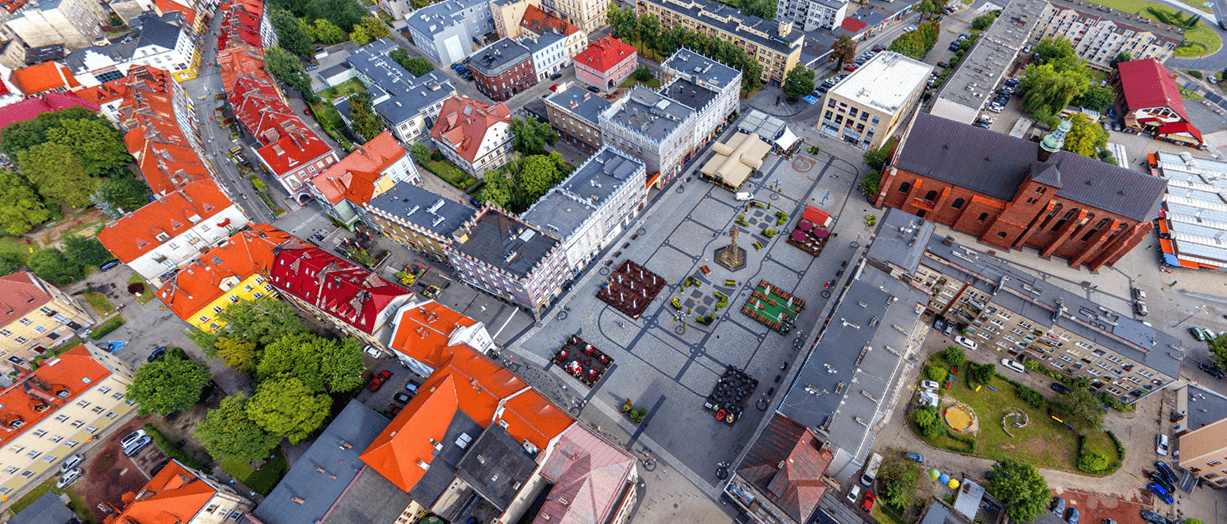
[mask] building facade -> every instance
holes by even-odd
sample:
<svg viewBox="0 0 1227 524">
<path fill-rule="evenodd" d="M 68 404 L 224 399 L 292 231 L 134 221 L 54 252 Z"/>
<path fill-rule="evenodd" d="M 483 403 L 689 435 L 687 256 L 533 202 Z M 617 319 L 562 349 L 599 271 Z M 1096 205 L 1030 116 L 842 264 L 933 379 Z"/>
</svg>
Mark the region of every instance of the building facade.
<svg viewBox="0 0 1227 524">
<path fill-rule="evenodd" d="M 431 131 L 431 135 L 439 150 L 452 162 L 477 178 L 483 177 L 485 171 L 499 168 L 506 164 L 512 151 L 510 125 L 510 112 L 504 104 L 500 103 L 490 106 L 465 97 L 455 96 L 446 100 Z"/>
<path fill-rule="evenodd" d="M 883 50 L 826 93 L 823 99 L 823 115 L 819 128 L 824 135 L 843 140 L 864 150 L 880 148 L 894 133 L 905 117 L 918 105 L 934 67 L 900 54 Z"/>
<path fill-rule="evenodd" d="M 80 451 L 80 444 L 99 438 L 137 409 L 136 405 L 123 400 L 126 389 L 132 380 L 132 370 L 120 359 L 86 342 L 54 358 L 45 360 L 38 369 L 31 372 L 20 370 L 12 385 L 0 392 L 0 420 L 6 432 L 3 448 L 0 452 L 0 496 L 8 496 L 27 487 L 41 483 L 55 473 L 63 460 Z"/>
<path fill-rule="evenodd" d="M 668 183 L 680 173 L 684 162 L 692 151 L 694 136 L 695 111 L 658 93 L 640 86 L 635 86 L 622 98 L 615 102 L 599 116 L 604 144 L 618 149 L 645 162 L 650 184 L 664 185 Z"/>
<path fill-rule="evenodd" d="M 604 145 L 599 116 L 612 105 L 609 101 L 575 85 L 568 84 L 560 87 L 545 100 L 547 115 L 552 128 L 557 132 L 562 140 L 588 153 L 594 153 Z"/>
<path fill-rule="evenodd" d="M 566 0 L 543 0 L 542 6 L 558 13 L 569 22 L 585 32 L 590 34 L 607 25 L 609 3 L 601 0 L 580 0 L 576 1 Z"/>
<path fill-rule="evenodd" d="M 184 524 L 223 524 L 227 522 L 237 522 L 254 507 L 253 503 L 236 492 L 229 486 L 200 472 L 187 467 L 177 460 L 171 460 L 137 493 L 128 493 L 123 496 L 126 505 L 121 508 L 106 504 L 115 513 L 114 522 L 121 523 L 144 521 L 150 515 L 155 515 L 168 521 Z"/>
<path fill-rule="evenodd" d="M 527 47 L 509 38 L 504 38 L 480 50 L 472 56 L 469 64 L 478 90 L 495 101 L 504 101 L 537 83 L 538 77 L 534 68 L 533 52 Z"/>
<path fill-rule="evenodd" d="M 1040 20 L 1028 40 L 1033 46 L 1046 38 L 1060 38 L 1072 42 L 1075 54 L 1089 65 L 1103 71 L 1112 71 L 1111 60 L 1123 52 L 1129 53 L 1133 59 L 1153 59 L 1161 63 L 1165 61 L 1183 41 L 1184 30 L 1154 21 L 1137 14 L 1132 14 L 1088 2 L 1076 0 L 1048 0 Z"/>
<path fill-rule="evenodd" d="M 87 48 L 72 53 L 64 60 L 82 86 L 89 87 L 116 80 L 127 75 L 129 69 L 139 66 L 160 68 L 171 72 L 175 80 L 179 82 L 196 78 L 200 59 L 200 51 L 195 44 L 197 38 L 179 12 L 172 12 L 159 17 L 149 14 L 141 15 L 128 23 L 136 32 L 131 41 Z"/>
<path fill-rule="evenodd" d="M 497 33 L 500 38 L 508 38 L 519 39 L 521 34 L 520 22 L 530 8 L 539 8 L 541 0 L 489 0 L 491 13 Z"/>
<path fill-rule="evenodd" d="M 469 56 L 482 45 L 476 43 L 485 42 L 486 34 L 496 32 L 495 22 L 492 16 L 490 0 L 447 0 L 442 2 L 431 4 L 410 13 L 406 16 L 407 25 L 415 45 L 433 61 L 447 67 Z"/>
<path fill-rule="evenodd" d="M 1167 141 L 1197 148 L 1202 146 L 1203 140 L 1201 133 L 1189 120 L 1180 89 L 1175 80 L 1175 75 L 1155 59 L 1145 59 L 1119 63 L 1113 72 L 1110 81 L 1116 93 L 1115 109 L 1122 115 L 1125 128 L 1147 133 Z"/>
<path fill-rule="evenodd" d="M 529 224 L 488 203 L 474 218 L 465 222 L 457 233 L 456 240 L 446 248 L 449 262 L 457 271 L 459 277 L 467 283 L 488 293 L 502 298 L 529 311 L 535 316 L 539 315 L 540 309 L 559 295 L 570 274 L 566 253 L 560 242 Z"/>
<path fill-rule="evenodd" d="M 739 71 L 684 48 L 677 51 L 661 65 L 665 86 L 660 90 L 662 94 L 694 109 L 696 113 L 692 148 L 696 153 L 711 139 L 724 129 L 731 115 L 740 110 L 740 94 L 742 75 Z"/>
<path fill-rule="evenodd" d="M 799 63 L 805 33 L 798 31 L 794 32 L 792 21 L 770 21 L 740 13 L 738 9 L 721 3 L 698 0 L 639 0 L 637 10 L 641 16 L 646 12 L 659 17 L 662 28 L 677 25 L 696 32 L 732 42 L 745 51 L 748 56 L 758 61 L 763 68 L 761 80 L 772 85 L 782 85 L 787 74 Z"/>
<path fill-rule="evenodd" d="M 4 22 L 8 30 L 19 38 L 27 47 L 36 48 L 56 44 L 62 44 L 74 50 L 87 48 L 103 35 L 101 25 L 107 22 L 108 17 L 101 3 L 96 0 L 57 0 L 46 2 L 41 2 L 36 6 L 28 6 L 12 18 Z"/>
<path fill-rule="evenodd" d="M 898 208 L 978 237 L 981 241 L 998 249 L 1035 248 L 1041 257 L 1061 256 L 1073 267 L 1085 265 L 1093 270 L 1112 264 L 1144 240 L 1158 214 L 1161 197 L 1167 186 L 1164 180 L 1061 150 L 1068 121 L 1041 144 L 917 112 L 883 174 L 874 205 Z"/>
<path fill-rule="evenodd" d="M 77 330 L 93 325 L 94 321 L 85 307 L 61 290 L 28 271 L 19 271 L 0 278 L 0 356 L 15 364 L 24 365 L 35 357 L 55 348 L 72 339 Z"/>
<path fill-rule="evenodd" d="M 777 11 L 776 20 L 783 21 L 791 21 L 801 25 L 804 31 L 814 31 L 820 29 L 832 30 L 840 27 L 848 13 L 849 4 L 847 0 L 787 0 L 777 4 Z"/>
<path fill-rule="evenodd" d="M 519 21 L 521 36 L 541 36 L 549 32 L 560 34 L 566 36 L 565 51 L 567 59 L 563 66 L 571 65 L 571 59 L 582 52 L 587 48 L 588 42 L 587 32 L 579 29 L 570 23 L 552 13 L 544 11 L 540 7 L 530 4 Z"/>
<path fill-rule="evenodd" d="M 409 248 L 430 256 L 441 262 L 447 262 L 447 248 L 455 239 L 454 235 L 466 221 L 474 216 L 475 211 L 471 208 L 444 198 L 425 189 L 413 185 L 401 183 L 395 185 L 388 191 L 371 199 L 366 208 L 371 219 L 384 235 Z"/>
<path fill-rule="evenodd" d="M 1186 416 L 1175 427 L 1174 449 L 1179 450 L 1179 467 L 1196 475 L 1203 483 L 1220 488 L 1227 487 L 1227 398 L 1217 392 L 1196 384 L 1189 384 L 1177 391 L 1174 415 L 1178 414 Z"/>
<path fill-rule="evenodd" d="M 520 43 L 530 49 L 537 82 L 545 81 L 553 74 L 560 73 L 562 69 L 570 60 L 565 53 L 566 38 L 562 35 L 550 31 L 540 36 L 526 36 L 520 39 Z"/>
<path fill-rule="evenodd" d="M 422 180 L 412 159 L 386 129 L 375 138 L 360 146 L 342 160 L 311 180 L 311 191 L 321 203 L 325 203 L 328 215 L 350 228 L 359 219 L 370 225 L 371 221 L 364 207 L 373 198 L 387 191 L 396 183 L 417 184 Z"/>
<path fill-rule="evenodd" d="M 591 43 L 584 51 L 575 57 L 575 69 L 577 79 L 602 90 L 608 90 L 616 87 L 631 75 L 637 67 L 637 49 L 611 36 Z"/>
</svg>

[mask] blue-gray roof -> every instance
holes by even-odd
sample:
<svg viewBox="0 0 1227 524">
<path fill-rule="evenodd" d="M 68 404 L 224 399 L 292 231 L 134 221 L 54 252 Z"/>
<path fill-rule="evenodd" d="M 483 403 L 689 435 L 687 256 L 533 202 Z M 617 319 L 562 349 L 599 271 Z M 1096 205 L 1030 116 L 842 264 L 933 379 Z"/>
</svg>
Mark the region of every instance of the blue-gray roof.
<svg viewBox="0 0 1227 524">
<path fill-rule="evenodd" d="M 506 510 L 519 491 L 529 479 L 537 465 L 534 455 L 529 453 L 522 444 L 513 437 L 501 425 L 492 424 L 476 440 L 460 462 L 456 475 L 466 482 L 488 502 L 500 510 Z"/>
<path fill-rule="evenodd" d="M 468 231 L 467 240 L 462 243 L 453 244 L 453 249 L 493 267 L 501 269 L 519 279 L 527 278 L 560 242 L 527 225 L 527 223 L 508 216 L 494 209 L 490 209 L 473 222 Z"/>
<path fill-rule="evenodd" d="M 359 456 L 391 421 L 355 400 L 349 403 L 293 466 L 268 497 L 252 513 L 266 524 L 297 524 L 321 521 L 342 495 L 351 496 L 345 492 L 365 466 Z M 405 500 L 400 506 L 401 511 L 408 503 L 408 496 L 396 489 Z M 304 500 L 301 504 L 294 502 L 292 496 Z"/>
<path fill-rule="evenodd" d="M 411 489 L 409 494 L 412 499 L 428 507 L 438 500 L 456 478 L 459 465 L 466 452 L 483 433 L 483 428 L 473 419 L 461 410 L 457 409 L 443 438 L 439 443 L 441 448 L 433 452 L 433 457 L 429 462 L 429 468 L 423 476 Z"/>
<path fill-rule="evenodd" d="M 464 23 L 464 11 L 487 2 L 484 0 L 445 0 L 445 1 L 428 5 L 409 14 L 406 19 L 407 25 L 419 32 L 426 35 L 435 35 L 450 27 Z M 466 42 L 461 42 L 462 46 L 469 44 Z"/>
<path fill-rule="evenodd" d="M 737 70 L 720 63 L 688 49 L 683 48 L 675 52 L 662 66 L 694 79 L 697 83 L 709 86 L 718 91 L 734 82 L 739 82 L 738 78 L 741 73 Z"/>
<path fill-rule="evenodd" d="M 897 266 L 909 274 L 915 272 L 933 235 L 936 227 L 934 223 L 923 219 L 909 213 L 888 209 L 882 220 L 866 255 L 870 259 Z"/>
<path fill-rule="evenodd" d="M 471 56 L 469 67 L 489 77 L 494 77 L 504 72 L 510 67 L 527 59 L 531 59 L 531 52 L 528 48 L 516 41 L 505 37 L 481 49 Z"/>
<path fill-rule="evenodd" d="M 399 48 L 398 44 L 390 38 L 384 38 L 360 48 L 349 56 L 347 63 L 361 74 L 371 79 L 375 83 L 367 89 L 381 88 L 390 98 L 374 105 L 372 109 L 391 122 L 398 123 L 418 115 L 422 110 L 447 98 L 454 92 L 454 88 L 448 79 L 434 71 L 417 78 L 387 56 L 392 51 Z M 378 100 L 381 96 L 371 93 L 372 100 Z"/>
<path fill-rule="evenodd" d="M 175 48 L 179 35 L 182 30 L 182 15 L 177 12 L 168 12 L 160 18 L 151 14 L 144 14 L 129 22 L 130 25 L 139 24 L 137 31 L 139 35 L 139 47 L 154 45 L 169 49 Z"/>
<path fill-rule="evenodd" d="M 793 43 L 803 38 L 798 30 L 782 38 L 779 33 L 779 24 L 773 20 L 767 20 L 754 16 L 742 14 L 739 9 L 722 3 L 703 0 L 643 0 L 648 3 L 657 5 L 671 11 L 682 13 L 701 22 L 705 25 L 717 28 L 729 33 L 783 53 L 789 53 Z M 741 26 L 752 28 L 755 32 L 744 30 Z"/>
<path fill-rule="evenodd" d="M 591 157 L 564 181 L 553 188 L 520 217 L 525 221 L 558 238 L 567 239 L 573 233 L 639 170 L 647 169 L 643 162 L 617 150 L 606 146 Z"/>
<path fill-rule="evenodd" d="M 521 44 L 528 48 L 531 53 L 536 53 L 566 38 L 566 36 L 552 31 L 548 31 L 538 37 L 525 37 L 518 40 Z"/>
<path fill-rule="evenodd" d="M 599 115 L 610 107 L 612 103 L 576 85 L 572 85 L 568 88 L 557 92 L 549 96 L 546 101 L 588 122 L 595 127 L 599 126 Z"/>
<path fill-rule="evenodd" d="M 1190 431 L 1199 429 L 1205 426 L 1219 421 L 1227 417 L 1227 399 L 1218 393 L 1197 385 L 1190 384 L 1187 389 L 1188 401 L 1187 416 L 1181 429 Z"/>
<path fill-rule="evenodd" d="M 55 493 L 48 491 L 8 521 L 9 524 L 70 524 L 79 521 L 76 516 Z"/>
<path fill-rule="evenodd" d="M 698 85 L 687 78 L 677 78 L 661 89 L 660 93 L 697 111 L 701 110 L 717 97 L 718 93 L 709 88 Z"/>
<path fill-rule="evenodd" d="M 389 190 L 372 199 L 368 207 L 388 214 L 444 237 L 448 237 L 474 216 L 476 210 L 447 199 L 425 189 L 406 183 L 397 183 Z"/>
<path fill-rule="evenodd" d="M 695 113 L 693 109 L 656 92 L 641 86 L 634 86 L 630 92 L 604 112 L 604 116 L 614 123 L 635 132 L 659 143 L 678 130 L 682 123 Z"/>
</svg>

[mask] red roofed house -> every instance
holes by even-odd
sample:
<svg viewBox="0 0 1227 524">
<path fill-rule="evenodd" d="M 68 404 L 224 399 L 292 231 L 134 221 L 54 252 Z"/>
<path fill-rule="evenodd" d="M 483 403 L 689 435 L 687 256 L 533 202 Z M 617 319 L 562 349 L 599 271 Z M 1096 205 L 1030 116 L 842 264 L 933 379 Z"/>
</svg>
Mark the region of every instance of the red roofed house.
<svg viewBox="0 0 1227 524">
<path fill-rule="evenodd" d="M 104 85 L 122 91 L 122 97 L 115 109 L 114 120 L 128 130 L 124 137 L 127 148 L 134 157 L 146 182 L 155 195 L 163 195 L 181 188 L 193 182 L 211 179 L 211 174 L 197 153 L 195 137 L 182 131 L 192 128 L 192 118 L 182 91 L 168 71 L 150 67 L 133 67 L 126 77 Z"/>
<path fill-rule="evenodd" d="M 252 509 L 253 503 L 222 483 L 185 466 L 177 460 L 171 460 L 137 493 L 128 492 L 122 496 L 123 508 L 110 507 L 116 514 L 107 516 L 104 524 L 214 524 L 226 521 L 238 522 L 241 516 Z"/>
<path fill-rule="evenodd" d="M 431 136 L 441 152 L 451 161 L 477 178 L 483 177 L 485 171 L 499 168 L 506 164 L 512 151 L 512 136 L 510 130 L 511 115 L 506 105 L 501 102 L 492 106 L 462 96 L 454 96 L 445 101 L 431 131 Z"/>
<path fill-rule="evenodd" d="M 590 43 L 586 50 L 574 58 L 576 74 L 578 79 L 603 90 L 615 87 L 630 76 L 637 67 L 637 49 L 611 36 L 606 38 Z"/>
<path fill-rule="evenodd" d="M 97 237 L 109 251 L 156 287 L 160 287 L 163 278 L 209 249 L 228 239 L 231 233 L 250 223 L 241 208 L 229 200 L 212 180 L 203 180 L 190 183 L 106 225 Z"/>
<path fill-rule="evenodd" d="M 35 119 L 40 114 L 66 109 L 72 107 L 81 107 L 90 111 L 97 111 L 100 107 L 95 103 L 71 93 L 47 93 L 40 96 L 31 98 L 9 105 L 0 108 L 0 130 L 12 123 L 24 122 Z"/>
<path fill-rule="evenodd" d="M 394 315 L 395 327 L 389 346 L 393 353 L 403 364 L 422 376 L 428 376 L 437 368 L 445 364 L 451 355 L 453 346 L 463 345 L 479 353 L 486 353 L 495 347 L 492 338 L 481 321 L 476 321 L 432 300 L 424 302 L 404 304 Z"/>
<path fill-rule="evenodd" d="M 34 372 L 18 366 L 12 384 L 0 392 L 0 443 L 6 450 L 5 467 L 0 473 L 0 497 L 9 498 L 26 488 L 43 482 L 58 470 L 63 460 L 82 450 L 81 443 L 106 437 L 109 430 L 124 423 L 138 406 L 125 402 L 126 387 L 132 382 L 132 370 L 120 359 L 86 342 L 43 362 Z"/>
<path fill-rule="evenodd" d="M 81 87 L 69 68 L 61 64 L 49 61 L 36 65 L 14 70 L 11 75 L 10 80 L 13 85 L 27 97 L 32 97 L 49 92 L 59 93 L 74 90 Z"/>
<path fill-rule="evenodd" d="M 540 470 L 540 476 L 550 481 L 553 486 L 543 505 L 533 520 L 533 524 L 580 524 L 599 523 L 618 524 L 626 521 L 630 511 L 635 505 L 636 495 L 635 485 L 638 478 L 635 458 L 619 448 L 610 444 L 580 425 L 574 425 L 564 432 Z"/>
<path fill-rule="evenodd" d="M 7 357 L 10 362 L 21 364 L 74 338 L 76 331 L 86 326 L 92 326 L 95 322 L 84 306 L 68 294 L 28 271 L 19 271 L 0 277 L 0 355 Z"/>
<path fill-rule="evenodd" d="M 399 286 L 387 282 L 365 269 L 313 246 L 280 248 L 268 276 L 270 281 L 291 303 L 370 345 L 385 348 L 381 331 L 401 305 L 411 299 L 412 294 Z"/>
<path fill-rule="evenodd" d="M 808 523 L 828 487 L 821 481 L 833 458 L 831 452 L 822 448 L 822 443 L 812 430 L 776 413 L 738 466 L 734 475 L 725 489 L 730 498 L 756 521 L 789 524 Z"/>
<path fill-rule="evenodd" d="M 422 180 L 411 158 L 389 131 L 385 130 L 376 137 L 363 145 L 358 145 L 355 150 L 339 162 L 311 179 L 309 187 L 315 197 L 329 204 L 328 214 L 349 227 L 360 218 L 367 224 L 375 224 L 366 215 L 365 206 L 374 197 L 386 192 L 395 184 L 401 182 L 416 185 Z"/>
<path fill-rule="evenodd" d="M 1153 134 L 1158 138 L 1198 148 L 1203 142 L 1200 131 L 1190 123 L 1174 74 L 1153 58 L 1119 63 L 1111 79 L 1116 92 L 1116 109 L 1123 115 L 1125 127 Z"/>
</svg>

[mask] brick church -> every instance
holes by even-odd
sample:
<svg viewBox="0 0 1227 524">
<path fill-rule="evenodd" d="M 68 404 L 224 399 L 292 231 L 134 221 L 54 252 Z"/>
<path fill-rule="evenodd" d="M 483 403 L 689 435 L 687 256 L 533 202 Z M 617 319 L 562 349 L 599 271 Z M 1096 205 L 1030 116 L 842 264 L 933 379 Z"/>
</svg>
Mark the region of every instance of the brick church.
<svg viewBox="0 0 1227 524">
<path fill-rule="evenodd" d="M 1086 265 L 1093 271 L 1114 263 L 1143 240 L 1154 225 L 1167 181 L 1060 149 L 1070 124 L 1064 122 L 1040 144 L 919 112 L 893 151 L 892 160 L 884 169 L 874 205 L 894 207 L 978 237 L 980 241 L 1002 250 L 1034 247 L 1044 259 L 1054 255 L 1067 258 L 1071 267 Z"/>
</svg>

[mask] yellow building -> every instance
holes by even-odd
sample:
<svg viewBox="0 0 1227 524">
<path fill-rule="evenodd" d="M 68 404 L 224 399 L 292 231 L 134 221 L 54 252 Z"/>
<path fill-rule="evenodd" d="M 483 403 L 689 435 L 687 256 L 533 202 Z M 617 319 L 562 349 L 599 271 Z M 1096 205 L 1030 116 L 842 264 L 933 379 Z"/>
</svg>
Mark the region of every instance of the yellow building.
<svg viewBox="0 0 1227 524">
<path fill-rule="evenodd" d="M 76 330 L 93 325 L 94 321 L 83 306 L 67 294 L 28 271 L 20 271 L 0 278 L 0 357 L 16 364 L 21 364 L 72 339 Z"/>
<path fill-rule="evenodd" d="M 798 65 L 804 38 L 803 31 L 792 31 L 793 25 L 790 21 L 778 23 L 753 16 L 741 14 L 737 9 L 721 3 L 698 0 L 640 0 L 637 5 L 637 13 L 642 17 L 645 13 L 656 15 L 663 29 L 678 25 L 692 31 L 730 41 L 745 51 L 749 57 L 758 61 L 762 67 L 762 81 L 775 85 L 781 85 L 789 71 Z"/>
<path fill-rule="evenodd" d="M 132 372 L 122 360 L 86 342 L 57 357 L 45 360 L 36 371 L 21 373 L 21 367 L 14 384 L 0 393 L 0 476 L 0 502 L 19 496 L 23 488 L 43 482 L 57 469 L 63 460 L 83 450 L 82 444 L 102 437 L 108 429 L 121 423 L 137 407 L 124 399 L 126 389 L 132 380 Z"/>
<path fill-rule="evenodd" d="M 298 239 L 268 224 L 260 224 L 238 232 L 220 246 L 211 250 L 178 271 L 157 292 L 159 298 L 180 318 L 202 331 L 213 333 L 226 324 L 217 317 L 229 306 L 243 300 L 252 300 L 276 295 L 276 289 L 264 278 L 275 259 L 275 249 L 282 246 L 301 247 L 301 243 Z"/>
</svg>

